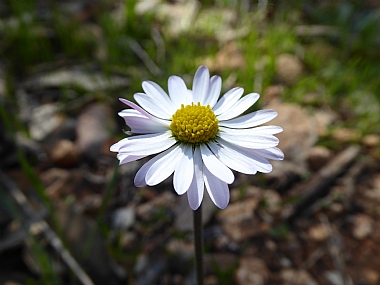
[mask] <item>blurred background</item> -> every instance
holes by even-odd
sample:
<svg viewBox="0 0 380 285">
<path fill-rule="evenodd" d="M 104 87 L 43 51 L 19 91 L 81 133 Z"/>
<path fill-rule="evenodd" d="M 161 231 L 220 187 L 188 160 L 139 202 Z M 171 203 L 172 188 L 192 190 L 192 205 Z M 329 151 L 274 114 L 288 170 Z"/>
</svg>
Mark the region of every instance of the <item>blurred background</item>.
<svg viewBox="0 0 380 285">
<path fill-rule="evenodd" d="M 171 0 L 86 0 L 58 1 L 0 0 L 0 284 L 12 285 L 21 284 L 107 284 L 166 285 L 195 284 L 192 231 L 192 215 L 186 196 L 176 196 L 170 178 L 156 187 L 134 188 L 133 177 L 145 160 L 119 166 L 115 153 L 109 153 L 109 146 L 124 137 L 128 128 L 116 113 L 126 107 L 118 101 L 119 96 L 133 101 L 133 94 L 142 91 L 141 81 L 153 80 L 167 90 L 167 79 L 171 74 L 183 77 L 189 88 L 198 65 L 204 65 L 223 78 L 222 93 L 236 86 L 245 87 L 245 93 L 258 92 L 262 97 L 250 111 L 260 108 L 273 108 L 280 114 L 271 124 L 283 127 L 279 147 L 285 152 L 285 160 L 273 163 L 274 170 L 266 175 L 245 176 L 237 173 L 235 182 L 231 185 L 231 202 L 225 210 L 218 210 L 205 193 L 204 203 L 205 284 L 268 285 L 347 285 L 351 284 L 380 285 L 380 130 L 380 1 L 329 1 Z"/>
</svg>

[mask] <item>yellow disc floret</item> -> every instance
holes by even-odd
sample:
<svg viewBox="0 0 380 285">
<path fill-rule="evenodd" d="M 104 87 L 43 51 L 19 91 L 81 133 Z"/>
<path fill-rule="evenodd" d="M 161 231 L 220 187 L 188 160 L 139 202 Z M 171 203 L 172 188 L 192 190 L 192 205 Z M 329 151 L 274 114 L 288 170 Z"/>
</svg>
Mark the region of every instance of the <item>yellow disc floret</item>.
<svg viewBox="0 0 380 285">
<path fill-rule="evenodd" d="M 201 106 L 199 102 L 197 104 L 187 105 L 185 106 L 182 104 L 180 109 L 178 109 L 171 119 L 172 121 L 170 128 L 173 134 L 179 141 L 191 143 L 204 143 L 215 138 L 218 131 L 218 121 L 215 115 L 210 106 Z"/>
</svg>

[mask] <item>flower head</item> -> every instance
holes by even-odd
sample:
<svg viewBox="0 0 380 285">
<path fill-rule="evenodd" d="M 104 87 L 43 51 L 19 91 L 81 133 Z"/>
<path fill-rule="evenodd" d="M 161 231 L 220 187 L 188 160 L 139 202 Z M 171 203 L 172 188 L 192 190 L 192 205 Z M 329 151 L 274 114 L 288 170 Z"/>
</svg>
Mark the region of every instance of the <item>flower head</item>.
<svg viewBox="0 0 380 285">
<path fill-rule="evenodd" d="M 135 177 L 134 182 L 137 187 L 157 185 L 174 173 L 173 180 L 174 189 L 180 195 L 187 193 L 189 205 L 195 211 L 201 204 L 205 187 L 215 205 L 223 210 L 228 204 L 230 195 L 228 185 L 234 181 L 234 175 L 231 169 L 246 174 L 256 174 L 257 171 L 267 173 L 272 170 L 272 166 L 266 159 L 280 160 L 284 157 L 282 151 L 276 147 L 279 141 L 274 135 L 282 131 L 282 128 L 275 126 L 258 126 L 269 121 L 278 115 L 274 110 L 262 110 L 239 116 L 257 101 L 260 96 L 256 93 L 251 93 L 242 97 L 244 89 L 236 87 L 230 90 L 218 100 L 221 90 L 221 78 L 217 76 L 210 77 L 207 67 L 201 65 L 194 76 L 192 90 L 188 90 L 183 80 L 177 76 L 169 76 L 168 85 L 169 96 L 157 83 L 149 81 L 143 82 L 142 86 L 145 93 L 137 93 L 133 96 L 139 105 L 124 99 L 119 100 L 132 108 L 121 111 L 119 115 L 124 118 L 134 135 L 124 139 L 111 146 L 111 151 L 118 152 L 117 156 L 121 164 L 137 160 L 150 155 L 157 154 L 140 168 Z"/>
</svg>

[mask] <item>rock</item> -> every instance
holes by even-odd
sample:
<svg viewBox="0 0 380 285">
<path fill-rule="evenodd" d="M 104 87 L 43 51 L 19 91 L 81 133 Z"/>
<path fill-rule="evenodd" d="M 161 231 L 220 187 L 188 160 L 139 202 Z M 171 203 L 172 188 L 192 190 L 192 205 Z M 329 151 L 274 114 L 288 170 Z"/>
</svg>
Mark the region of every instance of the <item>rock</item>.
<svg viewBox="0 0 380 285">
<path fill-rule="evenodd" d="M 215 59 L 213 58 L 207 58 L 202 62 L 212 71 L 222 70 L 229 69 L 237 69 L 244 68 L 246 61 L 241 51 L 238 46 L 235 42 L 230 42 L 225 45 L 216 55 Z"/>
<path fill-rule="evenodd" d="M 30 120 L 29 131 L 30 135 L 34 140 L 39 141 L 43 140 L 50 134 L 56 130 L 62 123 L 64 119 L 62 115 L 58 113 L 59 109 L 58 104 L 51 103 L 45 104 L 37 107 L 33 109 Z"/>
<path fill-rule="evenodd" d="M 153 12 L 160 21 L 164 23 L 162 28 L 165 34 L 173 37 L 177 37 L 184 33 L 189 32 L 192 27 L 194 27 L 194 22 L 197 15 L 201 4 L 196 1 L 191 1 L 175 2 L 175 4 L 165 3 L 159 1 L 159 3 L 148 3 L 149 1 L 138 1 L 136 7 L 136 12 L 141 13 Z"/>
<path fill-rule="evenodd" d="M 318 285 L 318 284 L 309 273 L 305 270 L 297 270 L 289 268 L 285 268 L 287 269 L 283 269 L 280 273 L 281 278 L 284 282 L 283 285 Z"/>
<path fill-rule="evenodd" d="M 61 167 L 71 167 L 77 165 L 80 159 L 80 153 L 77 147 L 72 141 L 66 140 L 58 140 L 54 145 L 50 154 L 52 160 L 55 165 Z"/>
<path fill-rule="evenodd" d="M 314 146 L 310 151 L 307 158 L 308 165 L 311 170 L 316 171 L 323 167 L 331 159 L 333 155 L 332 151 L 325 147 L 321 146 Z"/>
<path fill-rule="evenodd" d="M 258 258 L 252 257 L 243 257 L 240 262 L 240 265 L 236 273 L 236 281 L 237 285 L 264 285 L 269 277 L 269 271 L 264 261 Z"/>
<path fill-rule="evenodd" d="M 307 156 L 311 149 L 315 144 L 318 137 L 315 128 L 316 124 L 314 119 L 308 114 L 306 110 L 299 106 L 294 104 L 280 103 L 282 104 L 277 104 L 269 105 L 268 108 L 276 110 L 279 115 L 268 124 L 280 126 L 285 130 L 281 134 L 276 135 L 280 141 L 278 147 L 285 153 L 285 160 L 293 162 L 301 167 L 305 165 Z"/>
<path fill-rule="evenodd" d="M 255 216 L 255 211 L 260 200 L 252 198 L 248 198 L 243 201 L 230 204 L 227 208 L 222 211 L 218 212 L 217 217 L 218 220 L 221 224 L 223 229 L 230 238 L 234 241 L 241 241 L 257 234 L 261 231 L 258 219 Z"/>
<path fill-rule="evenodd" d="M 182 263 L 191 261 L 194 257 L 194 244 L 192 243 L 187 242 L 183 240 L 172 238 L 168 243 L 166 247 L 167 251 L 171 254 L 174 255 L 174 260 L 175 258 L 176 262 L 180 262 Z"/>
<path fill-rule="evenodd" d="M 239 16 L 238 11 L 233 9 L 227 8 L 209 7 L 211 8 L 200 9 L 199 15 L 196 18 L 194 24 L 189 32 L 198 38 L 201 34 L 203 37 L 214 38 L 222 44 L 231 41 L 235 40 L 244 36 L 249 32 L 249 27 L 241 25 L 243 26 L 236 25 Z"/>
<path fill-rule="evenodd" d="M 362 140 L 363 145 L 369 148 L 374 148 L 379 146 L 380 144 L 380 135 L 374 134 L 371 134 L 364 136 Z"/>
<path fill-rule="evenodd" d="M 373 231 L 373 225 L 372 227 L 373 222 L 372 218 L 370 216 L 363 214 L 357 214 L 354 219 L 353 228 L 353 235 L 356 239 L 361 240 L 362 240 L 368 237 Z"/>
<path fill-rule="evenodd" d="M 326 60 L 330 58 L 334 57 L 337 51 L 337 48 L 325 42 L 316 42 L 318 43 L 314 43 L 308 47 L 310 52 L 315 54 L 319 59 L 320 60 Z"/>
<path fill-rule="evenodd" d="M 346 283 L 343 279 L 341 272 L 340 272 L 336 270 L 332 270 L 330 271 L 326 271 L 324 275 L 325 275 L 326 279 L 333 285 L 353 285 L 353 284 L 352 280 L 348 277 L 349 280 L 346 281 Z"/>
<path fill-rule="evenodd" d="M 150 220 L 153 214 L 162 207 L 167 209 L 174 208 L 176 201 L 175 196 L 172 192 L 168 191 L 166 191 L 147 202 L 145 203 L 137 206 L 136 211 L 138 217 L 144 220 Z"/>
<path fill-rule="evenodd" d="M 121 232 L 120 243 L 123 249 L 126 250 L 133 250 L 137 244 L 137 236 L 135 232 Z"/>
<path fill-rule="evenodd" d="M 116 210 L 113 214 L 113 226 L 118 229 L 122 230 L 126 230 L 130 228 L 135 222 L 135 208 L 130 206 L 128 207 L 124 207 Z"/>
<path fill-rule="evenodd" d="M 181 195 L 178 199 L 178 203 L 174 210 L 176 214 L 175 223 L 175 227 L 178 231 L 187 232 L 185 231 L 192 232 L 193 230 L 193 220 L 192 218 L 193 214 L 193 210 L 189 207 L 187 195 Z M 202 203 L 202 224 L 205 225 L 210 221 L 217 209 L 208 194 L 205 191 Z"/>
<path fill-rule="evenodd" d="M 45 191 L 47 195 L 50 199 L 56 200 L 62 197 L 66 196 L 72 192 L 74 188 L 73 181 L 76 181 L 68 170 L 57 168 L 50 168 L 40 174 L 40 178 L 42 182 L 46 187 Z"/>
<path fill-rule="evenodd" d="M 285 160 L 283 161 L 272 161 L 273 168 L 272 172 L 265 175 L 268 185 L 268 187 L 281 191 L 287 190 L 289 185 L 290 185 L 297 181 L 301 180 L 301 177 L 305 174 L 306 170 L 302 167 L 290 161 Z"/>
<path fill-rule="evenodd" d="M 325 241 L 329 236 L 330 234 L 329 230 L 326 226 L 322 224 L 317 224 L 319 225 L 313 226 L 310 229 L 309 227 L 308 235 L 311 239 L 317 242 Z"/>
<path fill-rule="evenodd" d="M 119 284 L 120 281 L 115 269 L 115 263 L 109 256 L 105 242 L 100 232 L 95 229 L 96 225 L 94 221 L 77 212 L 71 207 L 67 207 L 61 203 L 56 209 L 56 217 L 62 228 L 62 230 L 65 234 L 65 238 L 75 259 L 80 260 L 83 267 L 92 279 L 92 280 L 96 280 L 96 284 Z"/>
<path fill-rule="evenodd" d="M 336 140 L 337 142 L 342 143 L 349 143 L 356 142 L 360 139 L 361 135 L 359 130 L 346 128 L 342 128 L 335 130 L 333 134 L 332 133 L 332 138 Z"/>
<path fill-rule="evenodd" d="M 226 271 L 229 269 L 234 268 L 238 265 L 239 259 L 238 260 L 238 255 L 232 253 L 224 252 L 214 252 L 216 253 L 212 253 L 210 260 L 211 262 L 210 267 L 217 267 L 219 270 Z"/>
<path fill-rule="evenodd" d="M 261 101 L 262 99 L 262 103 L 266 104 L 266 105 L 275 103 L 279 103 L 281 102 L 281 98 L 283 94 L 285 89 L 283 85 L 271 85 L 266 88 L 264 92 Z"/>
<path fill-rule="evenodd" d="M 263 191 L 262 203 L 263 202 L 265 206 L 265 210 L 270 214 L 274 214 L 278 213 L 281 209 L 281 197 L 278 192 L 275 191 L 270 189 L 267 189 Z"/>
<path fill-rule="evenodd" d="M 263 190 L 258 187 L 252 185 L 245 188 L 233 188 L 230 192 L 231 197 L 230 198 L 230 203 L 233 203 L 237 201 L 240 201 L 246 198 L 253 198 L 259 200 L 257 201 L 261 200 Z"/>
<path fill-rule="evenodd" d="M 318 110 L 313 113 L 313 118 L 315 119 L 316 123 L 316 127 L 318 136 L 326 136 L 328 133 L 329 129 L 328 129 L 332 124 L 333 122 L 337 120 L 338 116 L 337 114 L 330 110 Z"/>
<path fill-rule="evenodd" d="M 301 61 L 295 56 L 291 54 L 282 54 L 277 57 L 276 68 L 276 70 L 277 76 L 279 80 L 287 85 L 292 85 L 296 83 L 301 77 L 303 70 L 303 65 Z"/>
<path fill-rule="evenodd" d="M 362 272 L 362 274 L 368 283 L 370 285 L 377 285 L 380 280 L 380 275 L 378 271 L 376 270 L 368 269 L 364 269 Z"/>
<path fill-rule="evenodd" d="M 115 123 L 113 119 L 113 112 L 109 106 L 99 103 L 93 103 L 83 110 L 78 119 L 77 130 L 77 139 L 76 144 L 79 150 L 88 158 L 95 160 L 99 155 L 103 144 L 110 136 L 110 130 L 115 129 Z"/>
<path fill-rule="evenodd" d="M 167 259 L 163 254 L 159 253 L 148 255 L 143 253 L 138 256 L 135 266 L 136 282 L 135 284 L 143 285 L 147 285 L 158 284 L 158 281 L 162 279 L 162 276 L 165 271 L 167 267 Z"/>
</svg>

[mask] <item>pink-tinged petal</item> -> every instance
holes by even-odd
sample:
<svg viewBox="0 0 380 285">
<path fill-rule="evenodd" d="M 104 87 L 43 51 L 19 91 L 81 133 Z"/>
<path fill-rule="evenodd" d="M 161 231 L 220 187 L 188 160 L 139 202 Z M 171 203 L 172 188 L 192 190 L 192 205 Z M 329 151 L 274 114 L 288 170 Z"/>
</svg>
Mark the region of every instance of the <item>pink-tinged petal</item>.
<svg viewBox="0 0 380 285">
<path fill-rule="evenodd" d="M 182 152 L 180 146 L 177 145 L 172 147 L 159 156 L 160 158 L 155 161 L 150 167 L 146 174 L 145 179 L 146 183 L 150 186 L 156 185 L 160 183 L 167 178 L 174 172 L 175 168 L 181 157 L 180 155 Z"/>
<path fill-rule="evenodd" d="M 200 102 L 202 106 L 206 100 L 207 95 L 208 96 L 210 77 L 208 69 L 204 66 L 200 66 L 196 72 L 193 81 L 192 92 L 193 90 L 193 97 L 194 103 L 197 103 Z"/>
<path fill-rule="evenodd" d="M 219 115 L 229 110 L 231 110 L 231 107 L 240 99 L 244 92 L 244 88 L 237 87 L 230 90 L 226 93 L 220 99 L 213 108 L 214 113 L 218 116 Z"/>
<path fill-rule="evenodd" d="M 282 151 L 278 148 L 276 147 L 272 147 L 274 148 L 262 149 L 252 149 L 251 151 L 259 155 L 269 159 L 276 160 L 282 160 L 284 159 L 284 155 Z"/>
<path fill-rule="evenodd" d="M 168 89 L 170 97 L 176 109 L 180 109 L 181 105 L 182 104 L 187 105 L 188 103 L 186 102 L 191 102 L 188 97 L 188 90 L 185 83 L 181 77 L 175 76 L 171 76 L 168 80 Z"/>
<path fill-rule="evenodd" d="M 193 153 L 192 146 L 185 145 L 181 145 L 182 152 L 180 155 L 180 160 L 177 165 L 174 174 L 173 181 L 173 185 L 176 192 L 180 195 L 184 194 L 188 190 L 193 179 L 194 174 L 194 170 Z"/>
<path fill-rule="evenodd" d="M 201 151 L 201 154 L 204 165 L 204 169 L 206 168 L 215 176 L 221 180 L 229 184 L 231 184 L 234 180 L 234 176 L 231 170 L 216 157 L 210 150 L 206 145 L 202 144 L 200 147 Z"/>
<path fill-rule="evenodd" d="M 225 112 L 217 116 L 218 120 L 221 121 L 228 120 L 236 117 L 240 115 L 244 112 L 250 107 L 259 99 L 260 95 L 256 93 L 252 93 L 243 97 Z"/>
<path fill-rule="evenodd" d="M 134 98 L 139 104 L 142 107 L 148 112 L 153 115 L 157 117 L 162 119 L 169 120 L 175 112 L 175 108 L 169 105 L 165 102 L 159 100 L 162 98 L 158 98 L 152 97 L 144 93 L 136 93 L 135 95 L 134 93 Z"/>
<path fill-rule="evenodd" d="M 156 117 L 150 114 L 142 108 L 136 104 L 132 102 L 122 98 L 119 98 L 120 101 L 125 104 L 136 110 L 140 113 L 146 117 L 159 123 L 163 125 L 170 126 L 171 122 L 172 121 L 167 120 L 163 120 Z"/>
<path fill-rule="evenodd" d="M 205 105 L 210 105 L 210 106 L 212 109 L 215 105 L 220 95 L 222 83 L 221 77 L 217 76 L 213 76 L 212 78 L 211 76 L 209 87 L 209 94 L 207 98 L 206 97 Z"/>
<path fill-rule="evenodd" d="M 236 171 L 246 174 L 256 174 L 257 170 L 254 164 L 253 159 L 245 156 L 233 148 L 232 148 L 230 144 L 221 140 L 219 141 L 222 143 L 210 142 L 209 141 L 208 145 L 217 158 L 230 168 Z"/>
<path fill-rule="evenodd" d="M 218 125 L 230 128 L 251 128 L 265 123 L 271 120 L 277 116 L 277 112 L 273 110 L 260 110 L 255 112 L 247 114 L 237 118 L 226 121 L 222 121 L 218 123 L 220 124 Z"/>
<path fill-rule="evenodd" d="M 225 209 L 227 206 L 229 202 L 230 196 L 229 189 L 227 183 L 221 180 L 217 177 L 212 174 L 207 168 L 204 168 L 204 180 L 208 194 L 215 205 L 221 209 Z"/>
<path fill-rule="evenodd" d="M 165 105 L 167 109 L 171 111 L 171 113 L 174 113 L 176 109 L 174 105 L 167 94 L 157 83 L 150 81 L 145 81 L 142 83 L 142 87 L 145 93 L 153 100 L 161 105 Z"/>
<path fill-rule="evenodd" d="M 270 135 L 277 134 L 283 131 L 284 130 L 280 127 L 276 126 L 260 126 L 262 127 L 257 127 L 245 129 L 234 129 L 223 127 L 219 127 L 219 131 L 227 134 L 239 136 L 252 135 Z"/>
<path fill-rule="evenodd" d="M 261 134 L 243 135 L 229 134 L 225 132 L 220 132 L 219 134 L 218 132 L 218 137 L 222 138 L 224 140 L 241 147 L 257 149 L 261 149 L 273 147 L 277 146 L 279 142 L 278 138 L 272 135 L 265 134 Z"/>
<path fill-rule="evenodd" d="M 162 124 L 143 115 L 139 112 L 137 110 L 131 109 L 126 109 L 122 111 L 117 114 L 121 117 L 124 118 L 126 125 L 130 127 L 132 133 L 137 134 L 141 134 L 154 133 L 163 132 L 167 130 L 168 130 L 168 126 Z"/>
<path fill-rule="evenodd" d="M 198 209 L 202 201 L 204 192 L 203 166 L 203 164 L 199 148 L 195 148 L 194 155 L 193 160 L 194 158 L 194 173 L 192 181 L 187 193 L 189 204 L 192 210 L 194 210 Z"/>
<path fill-rule="evenodd" d="M 171 132 L 167 130 L 167 132 L 151 134 L 141 135 L 130 137 L 122 141 L 127 140 L 119 149 L 119 152 L 131 155 L 143 155 L 145 156 L 158 153 L 163 151 L 169 148 L 175 144 L 176 140 L 172 136 Z"/>
</svg>

